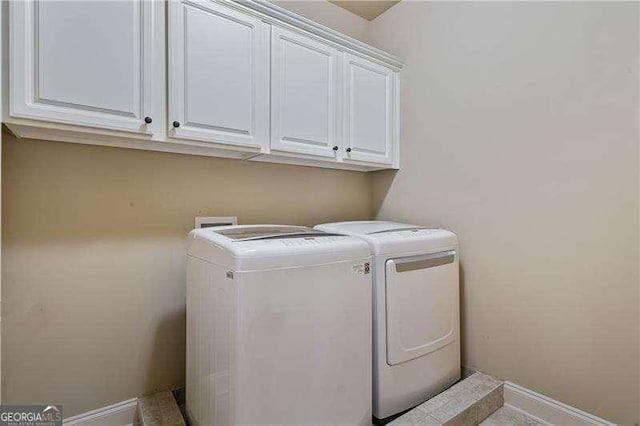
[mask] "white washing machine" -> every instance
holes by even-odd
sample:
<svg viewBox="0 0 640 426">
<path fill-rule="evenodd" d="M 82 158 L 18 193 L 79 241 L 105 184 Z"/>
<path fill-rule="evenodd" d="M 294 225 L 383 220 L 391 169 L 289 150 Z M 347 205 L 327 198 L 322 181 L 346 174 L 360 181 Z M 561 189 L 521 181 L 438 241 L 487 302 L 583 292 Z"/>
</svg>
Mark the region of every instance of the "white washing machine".
<svg viewBox="0 0 640 426">
<path fill-rule="evenodd" d="M 371 259 L 368 245 L 359 238 L 330 234 L 304 227 L 265 225 L 248 225 L 199 229 L 192 231 L 189 238 L 187 276 L 187 343 L 186 408 L 190 424 L 203 426 L 272 424 L 285 425 L 370 425 L 372 412 L 372 347 L 372 280 L 369 265 Z"/>
<path fill-rule="evenodd" d="M 415 406 L 439 393 L 460 379 L 461 372 L 460 357 L 459 306 L 459 266 L 457 238 L 454 233 L 440 229 L 432 229 L 400 223 L 373 221 L 322 224 L 315 229 L 360 237 L 368 243 L 373 253 L 374 287 L 374 311 L 373 322 L 374 330 L 373 413 L 375 417 L 382 420 Z"/>
</svg>

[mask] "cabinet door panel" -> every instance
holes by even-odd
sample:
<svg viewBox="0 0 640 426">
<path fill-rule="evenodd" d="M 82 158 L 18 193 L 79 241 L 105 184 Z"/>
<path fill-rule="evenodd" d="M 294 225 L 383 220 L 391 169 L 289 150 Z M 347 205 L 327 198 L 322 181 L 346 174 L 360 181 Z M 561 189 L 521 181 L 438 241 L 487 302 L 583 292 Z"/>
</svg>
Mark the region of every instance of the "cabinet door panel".
<svg viewBox="0 0 640 426">
<path fill-rule="evenodd" d="M 362 58 L 345 53 L 344 77 L 345 85 L 344 97 L 345 105 L 345 137 L 347 152 L 346 159 L 351 160 L 388 164 L 392 163 L 392 140 L 394 121 L 394 75 L 392 70 Z"/>
<path fill-rule="evenodd" d="M 172 136 L 176 137 L 221 143 L 259 147 L 268 137 L 268 45 L 264 42 L 269 29 L 260 20 L 212 2 L 173 2 L 171 6 L 170 77 L 169 122 L 178 121 L 181 127 L 173 128 Z"/>
<path fill-rule="evenodd" d="M 142 0 L 110 1 L 61 1 L 26 0 L 11 3 L 11 44 L 10 48 L 11 66 L 11 95 L 10 112 L 11 116 L 112 129 L 151 133 L 152 125 L 144 124 L 144 117 L 152 114 L 152 84 L 157 75 L 153 68 L 154 55 L 161 54 L 151 41 L 159 37 L 157 26 L 162 17 L 153 10 L 160 5 Z"/>
<path fill-rule="evenodd" d="M 338 51 L 332 47 L 309 38 L 274 26 L 272 30 L 272 133 L 271 148 L 274 150 L 330 157 L 336 156 L 333 148 L 337 143 L 336 113 L 337 115 Z"/>
</svg>

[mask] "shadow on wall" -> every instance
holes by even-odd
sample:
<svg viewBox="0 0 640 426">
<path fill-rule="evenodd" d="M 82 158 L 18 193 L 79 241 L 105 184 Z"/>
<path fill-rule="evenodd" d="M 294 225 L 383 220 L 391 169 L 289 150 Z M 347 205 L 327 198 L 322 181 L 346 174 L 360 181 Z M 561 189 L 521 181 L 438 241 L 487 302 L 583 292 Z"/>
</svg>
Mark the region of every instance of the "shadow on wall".
<svg viewBox="0 0 640 426">
<path fill-rule="evenodd" d="M 184 371 L 186 352 L 186 338 L 184 332 L 186 325 L 186 307 L 176 311 L 169 313 L 160 320 L 156 325 L 152 344 L 151 356 L 146 364 L 148 369 L 146 376 L 145 389 L 149 390 L 148 394 L 152 394 L 163 391 L 172 390 L 172 384 L 175 384 L 175 375 L 167 375 L 166 372 L 174 372 L 178 364 L 183 372 L 183 376 L 179 383 L 185 383 Z M 176 336 L 181 336 L 178 342 Z"/>
<path fill-rule="evenodd" d="M 242 224 L 259 223 L 276 223 L 307 226 L 331 221 L 367 219 L 371 217 L 371 179 L 366 173 L 318 168 L 233 160 L 219 158 L 24 139 L 19 140 L 5 131 L 3 137 L 3 244 L 5 237 L 9 245 L 22 244 L 65 243 L 120 239 L 184 238 L 193 227 L 194 216 L 237 216 Z"/>
<path fill-rule="evenodd" d="M 373 220 L 377 220 L 384 201 L 399 170 L 383 170 L 381 171 L 371 172 L 372 180 L 372 216 Z"/>
<path fill-rule="evenodd" d="M 462 262 L 460 262 L 459 271 L 459 305 L 460 327 L 460 340 L 461 360 L 461 364 L 466 367 L 473 367 L 466 365 L 467 358 L 466 353 L 466 327 L 462 326 L 466 323 L 465 312 L 465 270 L 464 266 Z"/>
</svg>

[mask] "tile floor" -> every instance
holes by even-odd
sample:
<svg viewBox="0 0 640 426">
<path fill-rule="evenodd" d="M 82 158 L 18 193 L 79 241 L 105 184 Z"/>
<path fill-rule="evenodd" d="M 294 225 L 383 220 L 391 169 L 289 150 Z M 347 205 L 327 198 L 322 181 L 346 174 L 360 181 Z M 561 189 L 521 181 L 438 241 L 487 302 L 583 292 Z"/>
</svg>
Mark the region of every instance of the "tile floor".
<svg viewBox="0 0 640 426">
<path fill-rule="evenodd" d="M 138 399 L 138 407 L 137 418 L 133 425 L 140 426 L 185 426 L 185 422 L 173 395 L 170 391 L 166 391 L 144 397 Z"/>
<path fill-rule="evenodd" d="M 506 405 L 499 409 L 486 419 L 479 425 L 486 426 L 508 426 L 506 425 L 515 426 L 549 426 L 549 423 L 544 422 L 532 417 L 521 411 Z"/>
<path fill-rule="evenodd" d="M 477 372 L 438 395 L 422 404 L 390 423 L 390 426 L 416 426 L 444 424 L 449 425 L 476 425 L 498 409 L 503 406 L 503 386 L 502 382 L 482 373 Z"/>
</svg>

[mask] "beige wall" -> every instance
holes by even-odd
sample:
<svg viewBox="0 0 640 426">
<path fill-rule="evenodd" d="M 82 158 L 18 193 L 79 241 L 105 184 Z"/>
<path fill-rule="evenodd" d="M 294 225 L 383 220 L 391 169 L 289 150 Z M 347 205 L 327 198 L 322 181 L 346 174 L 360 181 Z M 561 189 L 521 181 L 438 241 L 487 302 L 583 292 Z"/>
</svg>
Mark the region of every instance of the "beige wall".
<svg viewBox="0 0 640 426">
<path fill-rule="evenodd" d="M 63 403 L 66 416 L 84 412 L 163 388 L 184 385 L 185 316 L 185 240 L 196 215 L 238 215 L 241 223 L 284 223 L 310 225 L 326 221 L 369 218 L 371 201 L 370 178 L 364 173 L 268 164 L 41 141 L 19 140 L 5 133 L 3 143 L 2 186 L 3 317 L 2 321 L 3 403 Z"/>
<path fill-rule="evenodd" d="M 271 0 L 276 4 L 306 18 L 326 26 L 364 42 L 368 42 L 369 25 L 369 21 L 327 1 L 323 0 Z"/>
<path fill-rule="evenodd" d="M 379 218 L 445 226 L 460 234 L 463 275 L 463 362 L 626 426 L 638 421 L 638 136 L 638 3 L 498 3 L 414 2 L 404 1 L 372 22 L 372 43 L 407 60 L 402 85 L 403 130 L 402 169 L 397 173 L 377 173 L 373 181 Z"/>
<path fill-rule="evenodd" d="M 242 223 L 273 222 L 303 224 L 370 217 L 373 208 L 380 218 L 446 226 L 460 234 L 463 265 L 463 362 L 625 425 L 638 421 L 638 123 L 637 4 L 418 3 L 404 1 L 371 23 L 327 2 L 278 2 L 279 5 L 407 59 L 403 78 L 403 139 L 401 172 L 367 174 L 27 140 L 4 135 L 2 166 L 2 390 L 3 402 L 52 402 L 64 404 L 66 416 L 87 411 L 161 388 L 182 385 L 184 377 L 184 238 L 196 215 L 238 215 Z"/>
</svg>

